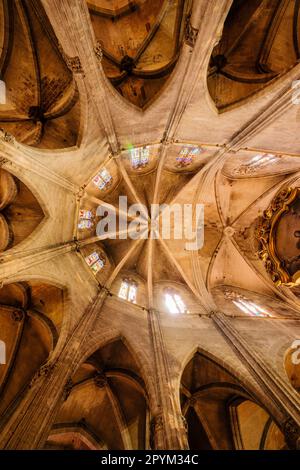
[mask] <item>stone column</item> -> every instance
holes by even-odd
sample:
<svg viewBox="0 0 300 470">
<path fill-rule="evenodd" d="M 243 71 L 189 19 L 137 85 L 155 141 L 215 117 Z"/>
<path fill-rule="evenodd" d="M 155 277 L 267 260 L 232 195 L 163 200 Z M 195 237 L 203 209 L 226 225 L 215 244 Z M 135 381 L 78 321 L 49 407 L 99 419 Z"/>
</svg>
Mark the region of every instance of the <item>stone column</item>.
<svg viewBox="0 0 300 470">
<path fill-rule="evenodd" d="M 107 289 L 101 289 L 96 299 L 88 308 L 80 320 L 74 331 L 58 355 L 51 358 L 40 369 L 36 374 L 30 384 L 27 392 L 19 405 L 8 419 L 1 431 L 0 438 L 0 448 L 5 449 L 34 449 L 41 448 L 47 438 L 56 415 L 62 404 L 68 395 L 71 385 L 71 377 L 76 370 L 82 359 L 81 354 L 81 347 L 87 334 L 91 330 L 99 312 L 107 295 Z"/>
<path fill-rule="evenodd" d="M 300 397 L 287 381 L 285 381 L 255 349 L 253 346 L 248 343 L 234 326 L 232 320 L 226 317 L 223 313 L 213 313 L 211 317 L 217 328 L 225 338 L 231 347 L 261 387 L 265 400 L 275 419 L 285 436 L 288 446 L 292 449 L 300 449 Z"/>
<path fill-rule="evenodd" d="M 176 392 L 172 385 L 170 370 L 159 318 L 159 312 L 154 309 L 149 309 L 148 314 L 148 319 L 150 335 L 153 349 L 153 355 L 156 378 L 155 385 L 158 413 L 153 418 L 151 424 L 151 447 L 158 450 L 179 450 L 188 449 L 187 433 L 184 419 L 181 413 L 180 405 L 176 396 Z"/>
</svg>

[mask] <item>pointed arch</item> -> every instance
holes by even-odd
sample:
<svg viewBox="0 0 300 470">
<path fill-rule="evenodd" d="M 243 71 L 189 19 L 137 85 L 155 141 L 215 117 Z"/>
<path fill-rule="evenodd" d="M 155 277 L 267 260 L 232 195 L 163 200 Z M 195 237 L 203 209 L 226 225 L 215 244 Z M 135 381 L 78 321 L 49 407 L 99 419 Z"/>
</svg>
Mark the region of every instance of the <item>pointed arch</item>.
<svg viewBox="0 0 300 470">
<path fill-rule="evenodd" d="M 180 0 L 173 2 L 166 0 L 157 0 L 150 2 L 143 2 L 139 0 L 125 4 L 121 7 L 112 5 L 102 0 L 89 0 L 87 4 L 96 38 L 101 46 L 103 54 L 102 64 L 105 75 L 120 95 L 137 107 L 143 109 L 150 104 L 166 82 L 173 70 L 178 60 L 185 30 L 185 19 L 190 9 L 190 0 Z"/>
<path fill-rule="evenodd" d="M 31 380 L 37 371 L 48 358 L 56 346 L 61 331 L 63 320 L 63 307 L 64 301 L 63 290 L 55 286 L 32 280 L 23 281 L 6 284 L 0 289 L 0 320 L 1 338 L 4 342 L 6 347 L 6 363 L 0 366 L 0 419 L 1 425 L 5 422 L 17 405 L 29 386 Z"/>
<path fill-rule="evenodd" d="M 209 92 L 219 112 L 224 112 L 241 103 L 281 77 L 297 64 L 299 57 L 298 37 L 299 23 L 299 3 L 292 0 L 286 0 L 278 2 L 267 0 L 254 0 L 250 2 L 243 0 L 234 0 L 225 22 L 222 37 L 212 53 L 207 75 L 207 80 Z"/>
<path fill-rule="evenodd" d="M 135 353 L 124 337 L 119 334 L 112 334 L 110 329 L 110 334 L 105 335 L 99 340 L 93 339 L 93 345 L 89 344 L 84 353 L 84 359 L 73 376 L 70 394 L 62 406 L 57 416 L 56 422 L 52 431 L 57 427 L 67 424 L 69 427 L 84 422 L 84 427 L 92 429 L 107 448 L 120 449 L 147 448 L 147 442 L 148 404 L 149 400 L 145 382 Z"/>
<path fill-rule="evenodd" d="M 244 379 L 236 374 L 234 370 L 227 365 L 224 360 L 221 361 L 210 354 L 204 353 L 197 348 L 189 357 L 189 361 L 185 366 L 181 378 L 181 403 L 182 411 L 187 421 L 190 449 L 228 449 L 240 449 L 239 445 L 246 449 L 251 449 L 255 447 L 255 443 L 259 442 L 257 448 L 269 448 L 277 445 L 281 448 L 286 445 L 279 429 L 274 433 L 279 436 L 277 440 L 271 439 L 270 447 L 266 447 L 262 442 L 266 437 L 270 425 L 277 425 L 269 414 L 264 404 L 259 399 L 252 387 L 248 388 Z M 244 435 L 244 444 L 239 444 L 242 440 L 237 431 L 237 420 L 233 403 L 239 404 L 246 403 L 249 408 L 257 410 L 257 423 L 261 422 L 262 426 L 258 428 L 258 424 L 247 423 L 247 409 L 243 415 Z M 261 434 L 251 439 L 251 435 L 258 433 L 261 428 Z"/>
</svg>

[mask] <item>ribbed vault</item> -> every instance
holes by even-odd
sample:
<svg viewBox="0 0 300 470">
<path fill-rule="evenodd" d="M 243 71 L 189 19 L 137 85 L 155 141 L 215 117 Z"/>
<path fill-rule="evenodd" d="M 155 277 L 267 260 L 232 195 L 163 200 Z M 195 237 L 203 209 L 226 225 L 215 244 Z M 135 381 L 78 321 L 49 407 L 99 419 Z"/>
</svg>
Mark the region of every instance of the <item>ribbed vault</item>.
<svg viewBox="0 0 300 470">
<path fill-rule="evenodd" d="M 39 1 L 12 1 L 2 0 L 0 8 L 1 13 L 0 34 L 1 39 L 0 76 L 6 82 L 7 98 L 6 105 L 0 107 L 0 127 L 13 134 L 17 140 L 27 145 L 42 148 L 63 148 L 76 145 L 78 139 L 80 112 L 77 87 L 69 70 L 64 60 L 56 37 Z"/>
<path fill-rule="evenodd" d="M 47 221 L 40 236 L 31 239 L 22 251 L 0 239 L 1 251 L 0 272 L 3 326 L 9 346 L 9 366 L 0 365 L 0 373 L 12 390 L 4 392 L 2 427 L 12 414 L 11 404 L 45 360 L 59 361 L 74 338 L 74 355 L 83 347 L 94 352 L 62 376 L 67 382 L 63 394 L 55 389 L 58 408 L 51 411 L 52 419 L 40 435 L 36 419 L 28 442 L 25 428 L 17 446 L 62 449 L 124 449 L 147 448 L 151 445 L 150 424 L 163 408 L 159 386 L 167 374 L 156 372 L 162 363 L 167 365 L 174 402 L 180 411 L 179 384 L 181 376 L 181 411 L 187 421 L 191 448 L 284 448 L 282 412 L 291 411 L 283 398 L 275 420 L 276 406 L 260 389 L 260 382 L 213 322 L 219 311 L 266 368 L 275 372 L 276 380 L 294 403 L 293 419 L 300 423 L 297 394 L 299 370 L 284 365 L 284 355 L 299 332 L 299 288 L 274 283 L 258 253 L 257 229 L 264 212 L 282 189 L 299 187 L 299 108 L 292 99 L 292 83 L 300 79 L 298 59 L 299 2 L 207 0 L 193 2 L 70 0 L 0 2 L 1 71 L 8 91 L 7 109 L 0 108 L 0 122 L 5 131 L 0 133 L 1 167 L 1 194 L 5 202 L 0 215 L 0 233 L 6 233 L 7 212 L 15 200 L 15 181 L 9 172 L 25 176 L 41 193 L 49 195 Z M 191 227 L 195 233 L 195 204 L 204 204 L 204 246 L 187 251 L 185 239 L 154 237 L 153 222 L 161 229 L 164 213 L 151 217 L 151 204 L 188 204 L 194 209 Z M 122 237 L 136 215 L 130 214 L 124 226 L 119 226 L 124 214 L 118 197 L 126 195 L 128 206 L 139 203 L 148 226 L 140 239 Z M 29 351 L 38 351 L 21 381 L 14 385 L 18 349 L 24 340 Z M 130 339 L 147 359 L 147 378 L 137 359 L 122 339 L 95 346 L 109 331 Z M 116 210 L 117 222 L 109 237 L 97 235 L 96 228 L 110 206 Z M 166 308 L 165 293 L 170 287 L 179 294 L 187 309 L 175 316 Z M 120 298 L 120 286 L 125 279 L 137 286 L 136 303 Z M 62 298 L 60 290 L 48 287 L 44 281 L 37 288 L 32 279 L 51 279 L 68 286 L 69 298 Z M 220 358 L 218 365 L 198 352 L 185 368 L 187 356 L 202 344 Z M 85 111 L 80 142 L 78 88 Z M 66 306 L 72 315 L 59 336 L 62 313 Z M 88 324 L 90 307 L 97 305 L 94 325 Z M 26 235 L 31 234 L 32 219 L 23 217 Z M 122 96 L 137 106 L 128 106 L 108 83 L 108 79 Z M 31 216 L 37 221 L 36 205 L 30 198 Z M 23 321 L 15 322 L 11 314 L 19 311 Z M 12 446 L 18 435 L 11 433 L 7 447 Z M 226 361 L 238 371 L 235 377 L 226 366 Z M 254 385 L 250 392 L 243 378 Z M 26 215 L 25 199 L 19 204 Z M 149 405 L 151 383 L 151 399 L 157 406 Z M 235 431 L 240 421 L 240 435 Z"/>
<path fill-rule="evenodd" d="M 57 287 L 37 281 L 22 282 L 24 281 L 4 285 L 0 291 L 0 324 L 1 338 L 6 344 L 6 364 L 0 366 L 0 392 L 1 402 L 0 413 L 2 422 L 8 417 L 23 395 L 25 390 L 30 386 L 30 382 L 40 367 L 47 359 L 50 353 L 54 350 L 58 340 L 62 325 L 63 315 L 64 292 Z"/>
<path fill-rule="evenodd" d="M 131 354 L 122 340 L 117 340 L 96 351 L 78 370 L 72 380 L 66 401 L 59 412 L 46 447 L 59 449 L 74 448 L 77 442 L 82 442 L 82 437 L 74 438 L 74 429 L 80 437 L 82 432 L 90 436 L 90 441 L 94 441 L 92 448 L 97 449 L 112 449 L 117 450 L 144 449 L 148 446 L 147 425 L 148 416 L 147 395 L 144 382 L 140 374 L 139 368 Z"/>
<path fill-rule="evenodd" d="M 179 56 L 184 28 L 184 18 L 190 7 L 190 1 L 182 0 L 171 1 L 165 0 L 155 0 L 151 2 L 138 1 L 110 2 L 99 0 L 92 0 L 87 2 L 96 38 L 101 46 L 103 54 L 103 68 L 105 73 L 118 92 L 133 104 L 143 108 L 154 98 L 169 77 L 175 66 Z"/>
<path fill-rule="evenodd" d="M 300 57 L 299 39 L 300 25 L 300 2 L 293 0 L 278 1 L 274 0 L 260 0 L 249 2 L 242 0 L 234 0 L 225 24 L 221 41 L 215 48 L 212 55 L 208 75 L 208 86 L 211 94 L 218 108 L 223 111 L 229 106 L 236 104 L 264 87 L 273 80 L 277 79 L 288 70 L 296 64 Z"/>
</svg>

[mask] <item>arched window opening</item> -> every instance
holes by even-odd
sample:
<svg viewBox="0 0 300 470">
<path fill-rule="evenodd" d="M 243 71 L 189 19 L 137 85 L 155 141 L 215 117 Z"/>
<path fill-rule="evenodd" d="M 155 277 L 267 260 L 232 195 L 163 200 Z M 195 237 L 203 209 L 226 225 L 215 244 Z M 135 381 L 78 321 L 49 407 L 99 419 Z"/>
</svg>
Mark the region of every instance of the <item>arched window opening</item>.
<svg viewBox="0 0 300 470">
<path fill-rule="evenodd" d="M 178 292 L 172 289 L 167 289 L 165 292 L 165 303 L 169 312 L 172 314 L 188 313 L 186 306 Z"/>
<path fill-rule="evenodd" d="M 93 253 L 86 257 L 85 260 L 88 266 L 90 267 L 94 274 L 96 274 L 105 266 L 106 262 L 106 260 L 103 254 L 98 254 L 97 252 L 93 252 Z"/>
<path fill-rule="evenodd" d="M 131 158 L 131 164 L 132 168 L 136 169 L 143 168 L 147 166 L 149 162 L 150 152 L 150 146 L 145 146 L 147 147 L 133 148 L 130 150 Z"/>
<path fill-rule="evenodd" d="M 176 166 L 180 168 L 189 166 L 190 165 L 194 162 L 195 158 L 203 152 L 203 151 L 200 147 L 196 146 L 186 146 L 181 149 L 179 154 L 176 158 L 177 165 Z"/>
<path fill-rule="evenodd" d="M 119 297 L 122 299 L 135 304 L 136 302 L 138 285 L 137 285 L 136 281 L 135 281 L 131 279 L 123 279 L 120 288 L 119 293 Z"/>
<path fill-rule="evenodd" d="M 96 187 L 102 191 L 110 187 L 113 181 L 112 175 L 109 172 L 106 168 L 104 168 L 93 178 L 93 182 Z"/>
<path fill-rule="evenodd" d="M 80 210 L 79 213 L 79 221 L 78 226 L 79 230 L 81 230 L 90 229 L 94 227 L 94 219 L 95 215 L 93 211 L 87 210 Z"/>
<path fill-rule="evenodd" d="M 263 308 L 252 301 L 251 301 L 244 296 L 236 292 L 230 291 L 226 291 L 225 293 L 225 297 L 227 300 L 231 300 L 236 307 L 244 313 L 250 316 L 259 317 L 272 317 L 273 315 L 268 311 Z"/>
</svg>

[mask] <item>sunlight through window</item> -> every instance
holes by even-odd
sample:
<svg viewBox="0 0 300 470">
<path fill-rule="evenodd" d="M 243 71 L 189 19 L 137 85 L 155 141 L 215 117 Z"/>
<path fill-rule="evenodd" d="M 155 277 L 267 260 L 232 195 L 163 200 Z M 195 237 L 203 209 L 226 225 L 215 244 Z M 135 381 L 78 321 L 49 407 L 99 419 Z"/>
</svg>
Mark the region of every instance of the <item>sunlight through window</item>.
<svg viewBox="0 0 300 470">
<path fill-rule="evenodd" d="M 131 152 L 131 164 L 134 169 L 143 168 L 149 163 L 150 149 L 149 145 L 145 147 L 139 148 L 135 148 L 131 149 L 130 154 Z"/>
<path fill-rule="evenodd" d="M 123 279 L 123 280 L 120 287 L 119 293 L 119 297 L 122 299 L 127 300 L 127 301 L 135 304 L 136 303 L 137 293 L 137 284 L 134 280 L 128 279 Z"/>
<path fill-rule="evenodd" d="M 165 293 L 165 303 L 169 312 L 173 314 L 186 313 L 187 313 L 187 310 L 185 305 L 182 299 L 179 294 L 174 291 L 168 289 Z"/>
</svg>

